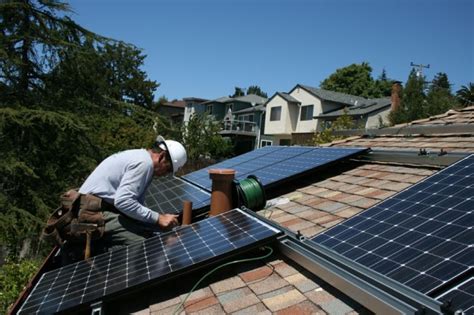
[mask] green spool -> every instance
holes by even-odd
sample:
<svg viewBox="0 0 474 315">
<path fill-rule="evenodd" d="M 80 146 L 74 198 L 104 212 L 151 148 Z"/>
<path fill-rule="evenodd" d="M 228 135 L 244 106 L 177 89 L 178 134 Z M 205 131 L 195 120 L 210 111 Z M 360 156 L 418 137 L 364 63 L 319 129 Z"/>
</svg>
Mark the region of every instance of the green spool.
<svg viewBox="0 0 474 315">
<path fill-rule="evenodd" d="M 246 178 L 236 183 L 238 206 L 244 206 L 254 211 L 262 210 L 266 204 L 266 198 L 263 186 L 255 175 L 251 175 Z"/>
</svg>

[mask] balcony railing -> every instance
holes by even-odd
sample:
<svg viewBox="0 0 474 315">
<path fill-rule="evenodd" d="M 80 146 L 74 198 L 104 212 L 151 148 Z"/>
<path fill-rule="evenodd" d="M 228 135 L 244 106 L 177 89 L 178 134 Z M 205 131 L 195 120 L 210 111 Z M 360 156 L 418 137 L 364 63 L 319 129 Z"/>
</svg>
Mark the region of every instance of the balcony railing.
<svg viewBox="0 0 474 315">
<path fill-rule="evenodd" d="M 258 128 L 255 122 L 248 121 L 244 121 L 234 120 L 232 121 L 225 121 L 223 122 L 223 126 L 222 133 L 234 133 L 247 134 L 251 134 L 256 135 Z"/>
</svg>

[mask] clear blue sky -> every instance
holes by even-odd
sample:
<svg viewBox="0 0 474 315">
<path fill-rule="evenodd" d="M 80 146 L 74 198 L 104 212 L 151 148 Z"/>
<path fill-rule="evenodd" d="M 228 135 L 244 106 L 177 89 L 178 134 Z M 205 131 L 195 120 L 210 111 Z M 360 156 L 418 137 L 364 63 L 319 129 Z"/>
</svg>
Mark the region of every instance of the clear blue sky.
<svg viewBox="0 0 474 315">
<path fill-rule="evenodd" d="M 438 71 L 447 73 L 454 91 L 474 80 L 474 0 L 468 0 L 216 0 L 71 0 L 70 3 L 75 13 L 72 18 L 81 25 L 99 34 L 128 42 L 142 49 L 147 56 L 144 68 L 150 78 L 160 83 L 155 98 L 165 95 L 169 99 L 188 97 L 216 98 L 232 94 L 235 86 L 246 88 L 251 85 L 258 85 L 270 96 L 277 91 L 286 92 L 299 83 L 318 87 L 321 81 L 340 68 L 354 63 L 369 62 L 373 69 L 372 75 L 376 78 L 385 69 L 389 78 L 405 82 L 411 69 L 410 62 L 431 66 L 423 71 L 429 81 Z"/>
</svg>

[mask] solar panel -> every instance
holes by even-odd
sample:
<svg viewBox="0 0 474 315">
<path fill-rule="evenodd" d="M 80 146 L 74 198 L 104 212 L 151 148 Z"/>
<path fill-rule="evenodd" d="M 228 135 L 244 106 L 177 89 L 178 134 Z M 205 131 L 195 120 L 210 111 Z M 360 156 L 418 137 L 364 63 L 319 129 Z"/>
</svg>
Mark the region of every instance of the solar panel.
<svg viewBox="0 0 474 315">
<path fill-rule="evenodd" d="M 474 262 L 473 242 L 474 238 L 473 224 L 474 220 L 474 156 L 471 155 L 373 207 L 315 237 L 311 240 L 376 271 L 423 293 L 430 295 L 459 281 L 473 268 Z"/>
<path fill-rule="evenodd" d="M 236 179 L 241 180 L 252 174 L 257 176 L 265 187 L 270 185 L 324 165 L 364 152 L 367 149 L 355 148 L 323 148 L 292 146 L 291 147 L 279 146 L 268 146 L 211 166 L 201 170 L 182 176 L 188 181 L 210 191 L 212 184 L 207 170 L 217 168 L 231 168 L 236 170 Z"/>
<path fill-rule="evenodd" d="M 188 183 L 177 177 L 159 177 L 152 181 L 145 196 L 145 205 L 151 209 L 160 213 L 169 213 L 178 214 L 182 212 L 183 206 L 183 201 L 188 200 L 193 202 L 193 210 L 199 209 L 210 205 L 210 193 L 203 190 L 189 183 Z"/>
<path fill-rule="evenodd" d="M 474 277 L 471 277 L 459 285 L 457 285 L 447 292 L 437 297 L 438 300 L 451 301 L 453 311 L 463 310 L 464 314 L 474 314 Z M 461 314 L 461 312 L 458 313 Z"/>
<path fill-rule="evenodd" d="M 87 306 L 97 301 L 106 299 L 118 295 L 126 290 L 152 284 L 172 277 L 199 266 L 225 258 L 239 251 L 251 248 L 275 238 L 281 232 L 239 209 L 235 209 L 225 213 L 151 238 L 133 245 L 94 257 L 88 260 L 69 265 L 43 274 L 39 281 L 19 311 L 20 314 L 41 313 L 51 313 L 69 310 Z"/>
</svg>

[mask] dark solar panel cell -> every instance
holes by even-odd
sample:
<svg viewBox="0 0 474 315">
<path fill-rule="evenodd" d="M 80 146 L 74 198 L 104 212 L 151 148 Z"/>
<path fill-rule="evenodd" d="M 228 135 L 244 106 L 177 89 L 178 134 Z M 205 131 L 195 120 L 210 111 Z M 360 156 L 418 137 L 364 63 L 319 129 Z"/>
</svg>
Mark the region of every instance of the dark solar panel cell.
<svg viewBox="0 0 474 315">
<path fill-rule="evenodd" d="M 449 261 L 441 261 L 439 264 L 432 268 L 426 271 L 426 273 L 432 276 L 437 279 L 439 279 L 443 281 L 447 281 L 459 274 L 467 270 L 467 266 L 455 262 Z"/>
<path fill-rule="evenodd" d="M 440 280 L 436 278 L 426 275 L 422 274 L 405 283 L 407 285 L 418 291 L 423 292 L 428 292 L 431 287 L 435 286 L 439 286 L 443 284 L 444 283 Z"/>
<path fill-rule="evenodd" d="M 359 257 L 365 253 L 366 251 L 362 249 L 353 247 L 351 249 L 346 252 L 345 252 L 344 256 L 345 256 L 351 259 L 358 257 Z"/>
<path fill-rule="evenodd" d="M 403 264 L 415 258 L 421 254 L 421 253 L 423 253 L 418 250 L 410 248 L 405 248 L 401 251 L 390 256 L 389 259 L 399 264 Z"/>
<path fill-rule="evenodd" d="M 359 246 L 360 248 L 365 250 L 366 251 L 372 251 L 386 243 L 386 240 L 382 238 L 378 237 L 374 237 L 363 243 Z"/>
<path fill-rule="evenodd" d="M 395 270 L 399 267 L 399 264 L 396 263 L 387 259 L 384 259 L 382 260 L 379 259 L 374 261 L 374 264 L 370 265 L 371 268 L 380 273 L 385 274 L 386 274 Z"/>
<path fill-rule="evenodd" d="M 418 276 L 419 274 L 417 271 L 407 267 L 401 266 L 400 265 L 393 271 L 386 274 L 390 277 L 396 278 L 399 282 L 404 283 Z"/>
<path fill-rule="evenodd" d="M 389 257 L 392 253 L 397 252 L 403 249 L 405 247 L 401 245 L 394 242 L 390 240 L 391 241 L 387 242 L 382 246 L 374 250 L 373 252 L 378 255 L 382 257 Z"/>
</svg>

